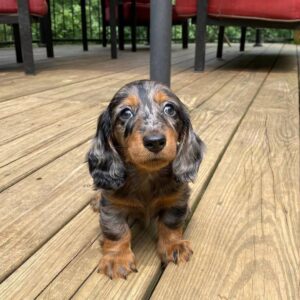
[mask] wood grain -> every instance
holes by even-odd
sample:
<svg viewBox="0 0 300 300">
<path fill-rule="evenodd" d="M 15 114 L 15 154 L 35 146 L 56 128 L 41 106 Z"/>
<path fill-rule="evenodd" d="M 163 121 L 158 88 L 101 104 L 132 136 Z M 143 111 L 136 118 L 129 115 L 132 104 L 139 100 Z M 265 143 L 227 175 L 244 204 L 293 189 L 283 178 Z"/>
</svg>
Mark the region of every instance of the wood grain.
<svg viewBox="0 0 300 300">
<path fill-rule="evenodd" d="M 81 119 L 63 120 L 51 126 L 42 128 L 42 134 L 37 135 L 34 131 L 31 140 L 26 136 L 22 145 L 22 139 L 17 139 L 14 147 L 10 146 L 2 149 L 2 156 L 6 155 L 5 161 L 14 158 L 9 166 L 4 166 L 0 171 L 9 173 L 4 177 L 6 181 L 0 181 L 3 185 L 15 183 L 15 180 L 22 180 L 17 184 L 12 186 L 0 194 L 1 201 L 0 212 L 1 244 L 0 248 L 1 258 L 1 280 L 9 274 L 40 247 L 46 241 L 87 204 L 90 193 L 90 178 L 87 174 L 87 169 L 79 163 L 83 161 L 89 144 L 83 142 L 94 134 L 96 124 L 91 111 L 85 111 L 80 115 Z M 72 205 L 73 198 L 78 199 L 76 205 Z M 95 119 L 98 115 L 98 111 L 93 112 Z M 12 148 L 17 149 L 16 153 L 11 153 Z M 45 140 L 39 141 L 41 136 L 45 136 Z M 13 169 L 14 173 L 9 171 Z M 81 147 L 79 143 L 83 143 Z"/>
<path fill-rule="evenodd" d="M 190 205 L 194 210 L 198 203 L 199 197 L 205 190 L 207 181 L 211 176 L 218 163 L 219 158 L 226 147 L 231 137 L 248 107 L 255 97 L 273 63 L 280 48 L 276 47 L 268 52 L 274 55 L 258 57 L 252 66 L 257 72 L 242 71 L 232 82 L 221 89 L 217 95 L 215 95 L 196 110 L 192 112 L 192 119 L 195 129 L 204 140 L 207 145 L 208 150 L 193 189 L 190 201 Z M 137 299 L 146 298 L 154 286 L 159 278 L 160 272 L 160 263 L 156 254 L 154 241 L 147 233 L 142 232 L 138 240 L 135 251 L 137 255 L 139 272 L 138 276 L 129 276 L 126 282 L 122 281 L 115 282 L 107 281 L 105 277 L 102 278 L 95 272 L 87 279 L 75 295 L 76 299 L 88 298 L 89 299 L 95 299 L 98 297 L 107 297 L 110 299 Z M 220 97 L 227 100 L 225 101 L 220 101 Z M 140 250 L 140 246 L 147 251 Z"/>
<path fill-rule="evenodd" d="M 139 273 L 129 277 L 128 281 L 111 281 L 94 272 L 100 257 L 98 240 L 98 216 L 85 208 L 91 195 L 91 184 L 83 158 L 89 143 L 85 143 L 71 150 L 62 146 L 55 152 L 55 143 L 44 149 L 53 153 L 61 153 L 58 159 L 44 162 L 45 166 L 4 191 L 0 195 L 0 250 L 1 280 L 14 271 L 0 286 L 0 299 L 31 299 L 37 297 L 41 299 L 90 299 L 104 297 L 110 299 L 140 299 L 149 297 L 161 275 L 160 264 L 155 252 L 155 241 L 153 229 L 143 230 L 135 225 L 133 247 L 138 259 Z M 215 202 L 224 195 L 235 195 L 238 180 L 235 174 L 241 176 L 240 167 L 248 156 L 248 141 L 240 144 L 229 153 L 227 147 L 246 113 L 245 118 L 237 133 L 239 141 L 249 135 L 252 143 L 259 149 L 263 143 L 257 137 L 262 130 L 256 130 L 261 127 L 260 114 L 267 110 L 271 117 L 267 120 L 268 135 L 273 137 L 271 128 L 284 124 L 283 130 L 280 126 L 275 139 L 269 138 L 273 145 L 284 140 L 293 157 L 288 165 L 289 169 L 295 170 L 294 163 L 298 165 L 293 148 L 289 141 L 295 139 L 295 129 L 298 134 L 299 126 L 295 121 L 298 117 L 294 99 L 298 91 L 291 92 L 290 86 L 282 82 L 279 78 L 294 78 L 294 61 L 289 61 L 296 56 L 293 50 L 285 50 L 281 68 L 276 67 L 270 76 L 270 86 L 266 91 L 265 96 L 260 96 L 266 85 L 264 82 L 280 48 L 275 45 L 267 49 L 254 50 L 257 56 L 244 55 L 225 65 L 212 59 L 210 72 L 198 77 L 189 70 L 184 69 L 184 64 L 188 62 L 183 60 L 174 81 L 174 90 L 178 93 L 186 96 L 185 102 L 190 104 L 194 127 L 207 144 L 208 150 L 197 180 L 193 186 L 191 201 L 192 210 L 196 210 L 191 222 L 201 222 L 201 228 L 187 233 L 196 235 L 191 238 L 197 253 L 204 247 L 206 263 L 205 267 L 213 272 L 207 279 L 214 278 L 217 268 L 219 250 L 212 256 L 210 243 L 217 243 L 219 238 L 228 239 L 226 253 L 237 258 L 227 275 L 217 273 L 225 283 L 219 297 L 236 296 L 227 292 L 226 287 L 241 286 L 242 279 L 235 285 L 235 274 L 242 273 L 243 261 L 240 256 L 250 263 L 253 232 L 261 228 L 255 222 L 258 218 L 258 204 L 253 200 L 247 215 L 236 212 L 245 203 L 236 201 L 232 203 L 230 198 L 221 203 Z M 214 299 L 209 292 L 214 289 L 211 282 L 206 287 L 206 273 L 200 268 L 182 277 L 182 273 L 190 264 L 173 269 L 168 267 L 162 278 L 165 283 L 159 283 L 153 295 L 156 299 L 179 297 L 189 299 L 198 298 L 198 290 L 194 287 L 199 277 L 202 281 L 203 299 Z M 272 210 L 271 204 L 265 206 L 265 235 L 275 232 L 281 237 L 291 228 L 291 238 L 281 243 L 280 238 L 276 239 L 276 255 L 281 250 L 291 255 L 286 261 L 291 262 L 291 270 L 296 270 L 295 261 L 299 260 L 293 249 L 298 242 L 292 237 L 298 233 L 290 222 L 299 220 L 299 207 L 294 206 L 287 201 L 285 205 L 289 227 L 285 226 L 284 232 L 273 226 L 276 221 L 285 221 L 279 212 L 275 221 L 270 219 L 268 210 Z M 252 166 L 246 169 L 245 191 L 252 191 L 251 186 L 255 187 L 260 174 L 264 174 L 264 181 L 268 179 L 271 171 L 264 167 L 269 165 L 263 158 L 267 147 L 263 147 L 264 151 L 255 150 L 255 154 L 262 163 L 263 171 L 252 176 Z M 273 98 L 276 88 L 284 92 L 284 97 L 293 99 L 288 113 L 273 121 L 273 115 L 280 116 L 288 101 L 280 102 L 278 98 L 276 107 L 271 105 L 271 100 L 265 103 L 256 100 L 257 92 L 263 86 L 259 96 Z M 235 214 L 241 224 L 249 214 L 251 224 L 248 235 L 246 226 L 239 229 L 234 218 Z M 279 166 L 286 159 L 280 157 L 278 161 L 276 155 L 278 149 L 274 145 L 270 157 L 272 163 Z M 214 231 L 203 231 L 203 226 L 209 230 L 212 218 L 216 222 L 222 235 L 216 235 Z M 293 194 L 298 186 L 291 185 L 290 188 L 276 189 L 279 198 L 287 192 Z M 224 181 L 223 190 L 213 183 L 215 176 L 206 188 L 217 167 L 218 184 Z M 206 217 L 203 223 L 197 215 L 203 205 L 207 205 Z M 236 294 L 241 298 L 248 298 L 249 282 L 242 292 Z M 291 280 L 294 287 L 298 277 L 294 279 L 291 271 L 281 280 Z M 244 133 L 240 131 L 250 112 L 252 117 Z M 259 257 L 263 243 L 261 236 L 255 245 Z M 201 201 L 197 209 L 198 203 L 206 189 L 212 196 L 212 202 L 204 193 L 205 202 Z M 259 268 L 255 287 L 262 290 Z M 87 127 L 78 133 L 79 138 L 86 136 L 89 131 Z M 208 241 L 208 247 L 202 244 L 200 238 L 204 234 Z M 241 276 L 245 283 L 251 271 L 248 271 Z M 230 162 L 224 162 L 224 172 L 220 168 L 227 154 Z M 62 87 L 57 95 L 57 99 L 63 99 Z M 270 241 L 266 252 L 275 249 Z M 235 237 L 236 245 L 229 242 L 231 235 Z M 54 88 L 45 92 L 53 92 L 52 97 L 56 98 Z M 237 162 L 236 169 L 228 165 Z M 248 109 L 254 99 L 255 102 L 248 113 Z M 83 101 L 79 92 L 77 101 Z M 230 208 L 237 209 L 230 215 Z M 286 171 L 280 178 L 289 173 L 286 166 Z M 290 299 L 297 294 L 289 293 Z M 236 237 L 233 230 L 240 231 Z M 169 285 L 172 295 L 166 290 Z M 103 92 L 110 92 L 108 88 L 104 88 Z M 33 152 L 29 162 L 35 158 Z M 258 113 L 258 120 L 252 116 Z M 273 269 L 280 271 L 280 265 Z M 269 197 L 269 189 L 264 197 Z M 243 251 L 244 239 L 247 243 Z M 220 249 L 225 244 L 219 242 Z M 252 264 L 248 270 L 254 270 Z M 195 253 L 192 263 L 197 258 Z M 278 203 L 277 212 L 281 209 Z M 295 208 L 296 213 L 289 211 Z M 234 227 L 226 226 L 227 222 Z M 233 174 L 235 180 L 229 178 Z M 246 196 L 241 193 L 241 199 Z M 216 70 L 216 66 L 223 67 Z"/>
<path fill-rule="evenodd" d="M 27 114 L 27 118 L 30 125 L 26 127 L 26 122 L 22 123 L 22 116 L 16 116 L 16 123 L 19 125 L 13 126 L 9 121 L 15 122 L 13 117 L 9 119 L 3 119 L 3 140 L 0 149 L 1 158 L 0 167 L 0 179 L 1 177 L 0 191 L 2 191 L 58 157 L 71 150 L 91 138 L 95 131 L 96 119 L 102 106 L 102 109 L 106 101 L 98 102 L 98 99 L 110 99 L 116 91 L 116 83 L 120 86 L 124 85 L 130 77 L 127 75 L 123 75 L 122 79 L 108 81 L 108 85 L 101 85 L 95 94 L 88 97 L 85 93 L 81 94 L 81 100 L 88 98 L 89 103 L 83 113 L 81 111 L 84 106 L 76 109 L 67 113 L 68 110 L 58 110 L 56 115 L 54 112 L 50 117 L 43 117 L 44 114 L 49 115 L 49 110 L 51 111 L 52 104 L 43 107 L 41 111 L 37 108 Z M 179 70 L 174 68 L 173 73 L 175 78 L 186 76 Z M 36 110 L 40 113 L 42 122 L 34 121 L 37 113 Z M 213 65 L 208 64 L 208 69 L 213 70 Z M 135 79 L 140 78 L 140 74 L 134 74 Z M 66 95 L 68 91 L 63 94 L 66 98 L 71 97 Z M 11 149 L 17 149 L 12 154 Z M 75 101 L 73 94 L 72 101 Z M 11 169 L 16 170 L 11 173 Z M 53 122 L 50 121 L 53 116 Z M 64 115 L 69 113 L 70 116 Z M 107 82 L 107 79 L 102 81 Z"/>
<path fill-rule="evenodd" d="M 193 241 L 195 253 L 191 263 L 179 268 L 170 265 L 164 273 L 155 289 L 151 299 L 299 299 L 299 157 L 299 108 L 297 66 L 294 46 L 286 46 L 230 144 L 187 228 L 186 237 Z"/>
</svg>

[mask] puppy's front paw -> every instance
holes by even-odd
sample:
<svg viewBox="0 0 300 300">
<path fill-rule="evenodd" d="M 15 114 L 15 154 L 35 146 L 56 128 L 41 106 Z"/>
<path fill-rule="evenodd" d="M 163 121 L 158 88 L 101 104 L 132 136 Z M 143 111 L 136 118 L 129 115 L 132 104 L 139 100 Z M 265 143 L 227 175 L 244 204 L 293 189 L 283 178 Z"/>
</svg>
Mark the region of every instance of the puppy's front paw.
<svg viewBox="0 0 300 300">
<path fill-rule="evenodd" d="M 127 279 L 127 276 L 132 272 L 138 272 L 135 262 L 135 257 L 132 251 L 128 249 L 128 251 L 121 253 L 110 253 L 106 254 L 101 258 L 98 269 L 98 272 L 102 273 L 106 275 L 111 279 L 120 278 Z"/>
<path fill-rule="evenodd" d="M 158 253 L 160 257 L 162 263 L 162 267 L 165 268 L 169 262 L 173 262 L 177 264 L 181 262 L 188 262 L 193 252 L 191 248 L 190 242 L 186 240 L 174 240 L 172 241 L 159 241 L 158 244 Z"/>
</svg>

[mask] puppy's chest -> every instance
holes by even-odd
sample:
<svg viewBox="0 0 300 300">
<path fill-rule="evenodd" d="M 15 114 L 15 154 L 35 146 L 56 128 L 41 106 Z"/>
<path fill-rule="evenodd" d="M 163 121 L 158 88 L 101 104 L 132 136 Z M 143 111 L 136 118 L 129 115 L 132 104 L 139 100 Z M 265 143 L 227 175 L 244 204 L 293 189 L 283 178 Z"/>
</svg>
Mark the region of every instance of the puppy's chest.
<svg viewBox="0 0 300 300">
<path fill-rule="evenodd" d="M 126 184 L 115 196 L 118 200 L 119 205 L 123 206 L 129 210 L 133 213 L 145 214 L 152 216 L 158 212 L 161 209 L 172 206 L 180 198 L 181 192 L 181 187 L 177 184 L 170 178 L 159 177 L 155 178 L 147 177 L 149 178 L 131 178 Z"/>
</svg>

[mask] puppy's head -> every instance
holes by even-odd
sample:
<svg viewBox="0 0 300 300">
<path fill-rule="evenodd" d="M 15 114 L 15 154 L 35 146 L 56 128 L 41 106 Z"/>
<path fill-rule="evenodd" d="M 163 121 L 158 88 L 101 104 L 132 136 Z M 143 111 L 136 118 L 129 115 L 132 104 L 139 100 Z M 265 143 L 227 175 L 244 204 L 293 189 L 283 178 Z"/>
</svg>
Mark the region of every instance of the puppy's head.
<svg viewBox="0 0 300 300">
<path fill-rule="evenodd" d="M 97 132 L 91 149 L 88 154 L 89 169 L 97 188 L 116 190 L 122 186 L 126 179 L 126 165 L 130 164 L 136 168 L 146 172 L 153 172 L 158 171 L 168 166 L 172 166 L 173 172 L 177 180 L 184 182 L 193 180 L 198 170 L 203 154 L 203 143 L 193 131 L 187 110 L 178 98 L 168 87 L 152 81 L 144 80 L 130 83 L 121 88 L 112 99 L 108 107 L 99 118 Z"/>
</svg>

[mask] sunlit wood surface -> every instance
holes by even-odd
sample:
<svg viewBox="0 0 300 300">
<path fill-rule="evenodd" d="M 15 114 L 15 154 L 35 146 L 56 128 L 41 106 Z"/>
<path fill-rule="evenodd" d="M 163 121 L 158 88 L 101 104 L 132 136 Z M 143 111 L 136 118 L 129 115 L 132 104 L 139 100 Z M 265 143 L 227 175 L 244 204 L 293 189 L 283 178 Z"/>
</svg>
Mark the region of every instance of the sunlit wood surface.
<svg viewBox="0 0 300 300">
<path fill-rule="evenodd" d="M 190 110 L 193 125 L 206 144 L 207 150 L 196 181 L 193 185 L 190 203 L 191 215 L 184 235 L 192 242 L 194 254 L 190 262 L 181 266 L 170 265 L 162 272 L 155 250 L 155 236 L 152 229 L 133 225 L 133 249 L 137 257 L 139 273 L 130 275 L 127 280 L 111 280 L 95 272 L 100 256 L 98 215 L 89 208 L 89 201 L 93 193 L 85 159 L 85 155 L 95 132 L 97 117 L 118 89 L 128 81 L 149 78 L 149 50 L 143 46 L 135 54 L 127 50 L 119 53 L 119 60 L 110 60 L 108 49 L 93 45 L 88 53 L 83 53 L 80 46 L 55 46 L 56 59 L 46 59 L 44 49 L 35 49 L 37 76 L 24 76 L 21 66 L 15 65 L 13 49 L 0 49 L 0 295 L 0 299 L 165 299 L 299 299 L 300 268 L 299 263 L 300 229 L 299 200 L 299 127 L 298 48 L 293 45 L 274 44 L 256 48 L 249 43 L 244 53 L 238 52 L 238 45 L 225 46 L 223 60 L 215 59 L 216 45 L 211 44 L 207 46 L 206 73 L 193 73 L 194 45 L 183 51 L 178 44 L 172 46 L 172 88 Z"/>
</svg>

